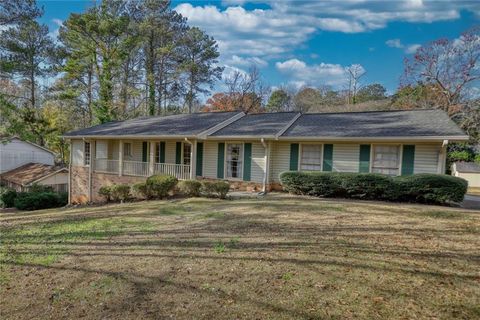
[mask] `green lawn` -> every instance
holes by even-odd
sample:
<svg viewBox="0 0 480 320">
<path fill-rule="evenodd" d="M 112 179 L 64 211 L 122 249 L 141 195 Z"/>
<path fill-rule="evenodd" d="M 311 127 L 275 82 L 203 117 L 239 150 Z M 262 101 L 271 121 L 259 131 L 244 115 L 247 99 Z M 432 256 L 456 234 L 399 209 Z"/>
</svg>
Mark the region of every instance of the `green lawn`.
<svg viewBox="0 0 480 320">
<path fill-rule="evenodd" d="M 0 213 L 0 319 L 64 318 L 109 319 L 154 319 L 163 318 L 186 319 L 336 319 L 469 319 L 480 318 L 480 212 L 443 207 L 299 198 L 272 194 L 265 199 L 224 200 L 196 199 L 144 202 L 64 210 L 60 209 L 17 213 Z"/>
</svg>

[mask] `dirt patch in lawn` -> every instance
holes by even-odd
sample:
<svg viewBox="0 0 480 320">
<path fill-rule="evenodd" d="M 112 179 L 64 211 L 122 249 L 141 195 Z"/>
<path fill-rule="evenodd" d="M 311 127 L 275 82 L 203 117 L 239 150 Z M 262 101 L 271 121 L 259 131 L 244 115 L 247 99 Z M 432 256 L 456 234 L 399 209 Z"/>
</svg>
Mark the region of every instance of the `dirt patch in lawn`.
<svg viewBox="0 0 480 320">
<path fill-rule="evenodd" d="M 480 212 L 440 207 L 282 197 L 261 199 L 241 199 L 233 201 L 198 199 L 147 202 L 65 210 L 58 209 L 14 214 L 0 214 L 0 319 L 60 318 L 113 319 L 292 319 L 361 319 L 408 318 L 471 319 L 480 317 Z"/>
</svg>

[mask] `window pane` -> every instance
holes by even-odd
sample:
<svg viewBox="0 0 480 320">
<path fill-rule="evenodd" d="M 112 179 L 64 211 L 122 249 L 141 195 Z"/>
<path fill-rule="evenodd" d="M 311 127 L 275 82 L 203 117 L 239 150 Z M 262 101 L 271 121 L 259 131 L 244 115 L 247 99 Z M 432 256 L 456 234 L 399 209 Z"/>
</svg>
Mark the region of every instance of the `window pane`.
<svg viewBox="0 0 480 320">
<path fill-rule="evenodd" d="M 184 143 L 183 146 L 183 164 L 186 165 L 190 165 L 191 151 L 191 145 L 187 143 Z"/>
<path fill-rule="evenodd" d="M 301 152 L 301 171 L 320 171 L 321 169 L 322 147 L 322 145 L 312 145 L 306 144 L 301 147 L 302 151 Z"/>
<path fill-rule="evenodd" d="M 132 155 L 131 148 L 131 143 L 124 143 L 124 151 L 123 149 L 124 156 L 130 156 Z"/>
<path fill-rule="evenodd" d="M 227 155 L 226 159 L 227 167 L 227 178 L 242 178 L 243 161 L 242 163 L 243 157 L 243 144 L 227 144 Z"/>
<path fill-rule="evenodd" d="M 88 142 L 84 142 L 84 163 L 86 166 L 90 165 L 90 143 Z"/>
<path fill-rule="evenodd" d="M 390 175 L 397 175 L 399 168 L 399 153 L 400 147 L 397 145 L 375 145 L 374 148 L 374 157 L 372 167 L 372 172 Z"/>
</svg>

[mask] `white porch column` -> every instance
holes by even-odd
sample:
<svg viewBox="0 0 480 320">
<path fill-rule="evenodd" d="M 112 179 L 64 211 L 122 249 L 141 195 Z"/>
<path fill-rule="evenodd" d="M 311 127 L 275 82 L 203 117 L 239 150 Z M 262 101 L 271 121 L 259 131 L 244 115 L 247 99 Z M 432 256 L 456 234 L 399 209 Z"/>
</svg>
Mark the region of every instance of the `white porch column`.
<svg viewBox="0 0 480 320">
<path fill-rule="evenodd" d="M 190 165 L 190 179 L 194 180 L 195 178 L 196 180 L 196 162 L 197 140 L 196 140 L 192 142 L 191 146 Z"/>
<path fill-rule="evenodd" d="M 448 140 L 444 140 L 441 147 L 438 157 L 437 172 L 439 174 L 445 174 L 446 170 L 445 165 L 446 167 L 446 159 Z"/>
<path fill-rule="evenodd" d="M 149 162 L 149 176 L 152 176 L 154 173 L 155 154 L 155 152 L 156 142 L 151 141 L 150 143 Z"/>
<path fill-rule="evenodd" d="M 118 175 L 121 176 L 122 176 L 123 172 L 123 140 L 119 140 L 119 154 L 118 158 L 119 164 L 119 170 Z"/>
</svg>

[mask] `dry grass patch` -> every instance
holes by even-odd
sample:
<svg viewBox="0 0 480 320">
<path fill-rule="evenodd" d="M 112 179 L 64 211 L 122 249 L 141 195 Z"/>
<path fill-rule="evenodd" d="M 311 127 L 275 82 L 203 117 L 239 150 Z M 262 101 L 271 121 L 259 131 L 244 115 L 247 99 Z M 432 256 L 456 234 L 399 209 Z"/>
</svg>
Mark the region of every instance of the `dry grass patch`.
<svg viewBox="0 0 480 320">
<path fill-rule="evenodd" d="M 0 214 L 0 319 L 61 318 L 156 319 L 160 318 L 195 319 L 266 319 L 353 319 L 408 318 L 471 319 L 480 317 L 480 212 L 448 208 L 412 205 L 281 197 L 270 196 L 265 199 L 244 199 L 233 201 L 202 199 L 145 202 L 66 210 L 57 209 L 26 213 Z"/>
</svg>

